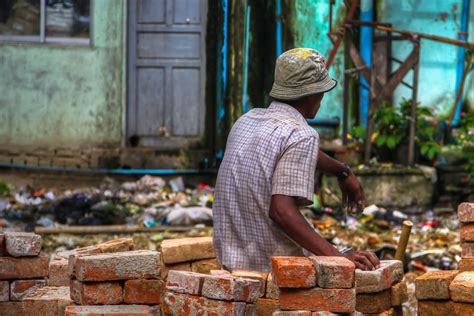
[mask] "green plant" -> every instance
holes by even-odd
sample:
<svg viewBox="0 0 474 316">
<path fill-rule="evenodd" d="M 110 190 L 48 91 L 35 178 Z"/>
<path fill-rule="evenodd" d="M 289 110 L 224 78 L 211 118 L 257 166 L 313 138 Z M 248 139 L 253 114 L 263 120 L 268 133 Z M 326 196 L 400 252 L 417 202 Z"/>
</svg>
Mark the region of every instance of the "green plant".
<svg viewBox="0 0 474 316">
<path fill-rule="evenodd" d="M 469 174 L 471 183 L 474 183 L 474 112 L 469 113 L 461 113 L 461 125 L 459 129 L 459 134 L 457 138 L 459 143 L 463 148 L 463 152 L 466 156 L 467 160 L 465 167 Z"/>
</svg>

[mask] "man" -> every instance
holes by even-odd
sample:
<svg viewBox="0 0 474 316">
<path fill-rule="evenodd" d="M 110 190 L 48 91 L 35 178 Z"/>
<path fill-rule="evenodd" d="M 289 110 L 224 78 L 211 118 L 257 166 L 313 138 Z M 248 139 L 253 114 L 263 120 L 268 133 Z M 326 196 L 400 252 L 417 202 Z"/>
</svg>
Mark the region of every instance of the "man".
<svg viewBox="0 0 474 316">
<path fill-rule="evenodd" d="M 234 125 L 228 138 L 225 154 L 218 173 L 213 209 L 214 225 L 214 246 L 220 264 L 227 270 L 242 269 L 271 271 L 271 256 L 304 256 L 303 248 L 316 256 L 344 256 L 354 262 L 357 268 L 371 270 L 379 267 L 380 262 L 372 252 L 356 251 L 343 254 L 314 231 L 297 207 L 312 204 L 313 198 L 315 169 L 337 176 L 345 203 L 351 211 L 356 207 L 362 209 L 364 201 L 364 194 L 360 183 L 347 166 L 331 158 L 319 150 L 319 134 L 307 124 L 306 119 L 313 118 L 319 109 L 324 94 L 334 88 L 337 82 L 328 75 L 323 57 L 315 50 L 298 48 L 283 53 L 276 62 L 275 79 L 270 95 L 275 101 L 266 109 L 256 108 L 241 117 Z"/>
</svg>

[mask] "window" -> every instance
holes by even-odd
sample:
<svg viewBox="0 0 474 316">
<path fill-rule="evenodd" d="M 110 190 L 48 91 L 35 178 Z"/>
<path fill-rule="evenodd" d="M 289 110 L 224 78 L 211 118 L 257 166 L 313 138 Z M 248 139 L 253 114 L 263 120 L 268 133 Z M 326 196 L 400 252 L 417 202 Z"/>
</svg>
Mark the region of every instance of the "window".
<svg viewBox="0 0 474 316">
<path fill-rule="evenodd" d="M 0 41 L 36 42 L 45 43 L 86 44 L 90 44 L 90 35 L 91 23 L 90 16 L 91 0 L 0 0 Z"/>
</svg>

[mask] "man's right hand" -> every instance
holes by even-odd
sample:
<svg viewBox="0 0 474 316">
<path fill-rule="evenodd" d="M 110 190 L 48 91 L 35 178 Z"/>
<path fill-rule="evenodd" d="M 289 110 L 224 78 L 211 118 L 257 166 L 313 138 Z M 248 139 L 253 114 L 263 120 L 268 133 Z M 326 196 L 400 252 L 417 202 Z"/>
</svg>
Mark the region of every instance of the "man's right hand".
<svg viewBox="0 0 474 316">
<path fill-rule="evenodd" d="M 374 270 L 380 268 L 380 261 L 374 253 L 369 251 L 364 251 L 360 250 L 358 251 L 352 251 L 344 254 L 344 256 L 353 262 L 356 266 L 356 268 L 366 271 L 369 271 Z"/>
</svg>

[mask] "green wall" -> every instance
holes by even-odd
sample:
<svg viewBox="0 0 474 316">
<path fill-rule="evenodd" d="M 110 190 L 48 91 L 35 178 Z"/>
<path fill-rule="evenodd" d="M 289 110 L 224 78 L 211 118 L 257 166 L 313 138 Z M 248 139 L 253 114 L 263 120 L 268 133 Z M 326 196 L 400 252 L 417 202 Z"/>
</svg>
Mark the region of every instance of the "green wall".
<svg viewBox="0 0 474 316">
<path fill-rule="evenodd" d="M 123 120 L 125 87 L 124 72 L 126 60 L 124 47 L 126 28 L 126 19 L 125 0 L 116 0 L 112 1 L 96 0 L 92 8 L 92 46 L 72 46 L 49 44 L 0 43 L 0 146 L 84 147 L 102 145 L 119 145 L 123 137 Z"/>
</svg>

